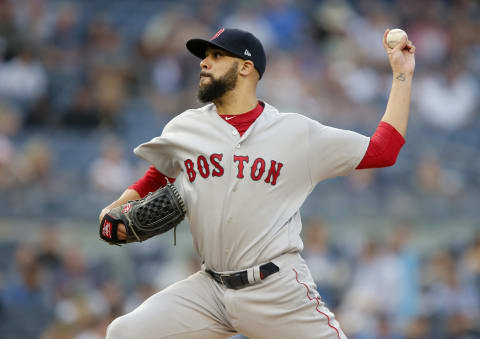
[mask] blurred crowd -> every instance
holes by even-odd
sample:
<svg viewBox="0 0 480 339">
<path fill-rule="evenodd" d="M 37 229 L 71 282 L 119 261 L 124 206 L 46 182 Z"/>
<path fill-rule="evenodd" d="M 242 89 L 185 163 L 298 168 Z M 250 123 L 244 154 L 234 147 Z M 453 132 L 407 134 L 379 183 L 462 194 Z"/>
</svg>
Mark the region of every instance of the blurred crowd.
<svg viewBox="0 0 480 339">
<path fill-rule="evenodd" d="M 480 230 L 475 236 L 455 242 L 447 241 L 440 246 L 420 250 L 414 243 L 418 231 L 414 223 L 401 221 L 382 236 L 363 236 L 361 241 L 344 243 L 340 237 L 330 236 L 334 229 L 319 218 L 312 218 L 306 224 L 304 230 L 305 248 L 303 254 L 310 267 L 322 299 L 336 315 L 350 339 L 480 339 Z M 2 273 L 0 281 L 0 331 L 2 339 L 97 339 L 104 338 L 106 327 L 116 317 L 132 310 L 148 297 L 172 283 L 186 277 L 200 268 L 199 260 L 193 254 L 171 257 L 155 238 L 138 245 L 132 244 L 117 249 L 110 246 L 107 252 L 93 254 L 81 246 L 68 244 L 66 234 L 71 231 L 50 225 L 42 228 L 41 235 L 34 241 L 4 243 L 0 246 Z"/>
<path fill-rule="evenodd" d="M 259 84 L 258 97 L 282 110 L 302 113 L 325 124 L 371 135 L 383 114 L 391 82 L 391 73 L 381 41 L 385 28 L 403 28 L 417 47 L 410 122 L 405 145 L 395 166 L 384 170 L 361 170 L 343 180 L 331 180 L 320 184 L 306 201 L 302 214 L 312 218 L 305 230 L 305 254 L 324 301 L 334 310 L 352 339 L 480 338 L 480 235 L 453 246 L 434 247 L 422 252 L 416 244 L 415 222 L 433 225 L 461 220 L 478 226 L 480 215 L 480 50 L 480 2 L 471 0 L 375 0 L 365 1 L 343 0 L 202 0 L 114 0 L 0 0 L 0 217 L 22 229 L 23 218 L 81 218 L 93 230 L 99 212 L 142 174 L 149 165 L 135 158 L 131 150 L 140 143 L 159 135 L 170 118 L 189 108 L 201 106 L 196 97 L 200 61 L 187 52 L 184 42 L 191 37 L 211 37 L 221 26 L 248 29 L 260 38 L 267 50 L 267 70 Z M 132 309 L 152 293 L 199 268 L 194 254 L 179 262 L 172 261 L 168 251 L 150 243 L 111 250 L 116 254 L 92 258 L 84 247 L 64 246 L 59 238 L 69 227 L 45 227 L 43 236 L 33 242 L 0 240 L 0 338 L 102 339 L 107 324 L 116 316 Z M 394 228 L 383 240 L 373 238 L 357 245 L 334 242 L 317 214 L 334 221 L 389 217 L 414 221 Z"/>
<path fill-rule="evenodd" d="M 371 135 L 384 111 L 392 75 L 381 41 L 385 28 L 403 27 L 417 47 L 417 62 L 407 143 L 395 168 L 381 171 L 362 171 L 350 179 L 339 184 L 322 186 L 322 190 L 349 207 L 345 213 L 357 215 L 366 209 L 356 204 L 356 195 L 361 195 L 388 215 L 409 213 L 411 217 L 427 215 L 478 215 L 480 158 L 475 156 L 480 143 L 479 93 L 480 89 L 480 7 L 478 1 L 460 0 L 295 1 L 291 0 L 206 1 L 108 0 L 62 1 L 57 0 L 0 0 L 0 191 L 5 198 L 0 208 L 4 215 L 50 215 L 95 216 L 99 205 L 109 202 L 142 173 L 146 165 L 133 157 L 132 148 L 160 134 L 166 122 L 187 108 L 200 106 L 196 99 L 199 68 L 199 60 L 188 53 L 184 42 L 191 37 L 209 37 L 222 26 L 245 28 L 253 32 L 264 42 L 268 55 L 267 71 L 259 86 L 259 97 L 285 111 L 299 112 L 327 124 Z"/>
</svg>

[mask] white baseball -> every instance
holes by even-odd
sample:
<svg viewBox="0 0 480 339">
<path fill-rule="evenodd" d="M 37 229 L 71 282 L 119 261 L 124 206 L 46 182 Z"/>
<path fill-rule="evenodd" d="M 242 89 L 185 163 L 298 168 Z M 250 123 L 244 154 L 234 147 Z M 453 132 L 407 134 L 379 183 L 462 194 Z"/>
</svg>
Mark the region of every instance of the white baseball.
<svg viewBox="0 0 480 339">
<path fill-rule="evenodd" d="M 396 28 L 389 31 L 386 38 L 388 46 L 391 48 L 393 48 L 400 42 L 404 35 L 405 36 L 408 38 L 407 33 L 401 29 Z"/>
</svg>

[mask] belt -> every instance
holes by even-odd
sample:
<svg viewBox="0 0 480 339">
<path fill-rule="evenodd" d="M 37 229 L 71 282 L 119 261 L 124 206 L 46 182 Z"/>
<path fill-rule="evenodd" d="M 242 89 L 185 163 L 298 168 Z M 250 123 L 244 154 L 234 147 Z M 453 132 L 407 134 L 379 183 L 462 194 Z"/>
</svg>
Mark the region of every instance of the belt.
<svg viewBox="0 0 480 339">
<path fill-rule="evenodd" d="M 215 281 L 224 286 L 228 288 L 235 289 L 240 289 L 252 284 L 254 284 L 279 271 L 279 267 L 273 263 L 271 262 L 258 266 L 242 271 L 226 274 L 218 273 L 208 269 L 204 270 L 210 274 Z"/>
</svg>

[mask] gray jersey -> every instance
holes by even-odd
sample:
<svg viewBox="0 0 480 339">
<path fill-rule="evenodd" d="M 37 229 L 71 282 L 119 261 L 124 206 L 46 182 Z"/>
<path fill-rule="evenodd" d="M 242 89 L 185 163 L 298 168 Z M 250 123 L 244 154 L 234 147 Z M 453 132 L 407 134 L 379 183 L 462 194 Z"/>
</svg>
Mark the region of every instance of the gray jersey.
<svg viewBox="0 0 480 339">
<path fill-rule="evenodd" d="M 263 112 L 241 137 L 237 130 L 218 115 L 214 104 L 210 104 L 201 108 L 188 110 L 171 120 L 165 127 L 161 136 L 139 146 L 135 150 L 135 154 L 154 165 L 159 171 L 170 177 L 177 177 L 176 184 L 185 200 L 195 248 L 207 267 L 216 271 L 234 271 L 266 262 L 284 253 L 302 251 L 303 244 L 300 237 L 301 225 L 299 208 L 318 182 L 325 179 L 348 174 L 358 165 L 365 153 L 370 139 L 355 132 L 328 127 L 306 117 L 295 113 L 281 113 L 271 105 L 266 104 Z"/>
</svg>

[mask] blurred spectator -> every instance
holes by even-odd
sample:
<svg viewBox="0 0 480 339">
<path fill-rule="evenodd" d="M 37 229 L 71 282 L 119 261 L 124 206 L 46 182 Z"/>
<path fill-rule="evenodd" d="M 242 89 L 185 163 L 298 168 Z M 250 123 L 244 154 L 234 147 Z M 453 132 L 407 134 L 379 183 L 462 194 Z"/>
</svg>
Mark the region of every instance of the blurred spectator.
<svg viewBox="0 0 480 339">
<path fill-rule="evenodd" d="M 123 38 L 116 28 L 112 25 L 106 17 L 98 15 L 89 22 L 86 49 L 86 59 L 88 70 L 87 76 L 92 87 L 93 99 L 100 113 L 101 124 L 109 128 L 113 128 L 118 126 L 119 115 L 126 99 L 126 83 L 128 60 L 128 52 L 123 42 Z"/>
<path fill-rule="evenodd" d="M 353 69 L 349 70 L 347 68 L 347 74 L 339 79 L 340 84 L 344 87 L 346 94 L 352 101 L 361 104 L 365 104 L 378 98 L 383 92 L 383 90 L 380 75 L 374 69 L 367 66 L 357 65 Z"/>
<path fill-rule="evenodd" d="M 350 279 L 350 268 L 346 259 L 342 257 L 340 249 L 333 246 L 329 238 L 328 230 L 321 219 L 312 219 L 305 227 L 305 248 L 303 252 L 303 256 L 311 270 L 312 276 L 317 286 L 318 291 L 323 301 L 327 304 L 329 308 L 334 309 L 339 305 L 341 298 L 341 294 L 346 287 Z"/>
<path fill-rule="evenodd" d="M 5 60 L 9 60 L 17 54 L 19 49 L 22 44 L 22 36 L 16 25 L 15 21 L 14 8 L 12 5 L 13 1 L 7 0 L 2 0 L 0 3 L 0 56 Z"/>
<path fill-rule="evenodd" d="M 15 20 L 16 25 L 24 36 L 37 41 L 43 41 L 47 36 L 51 27 L 51 19 L 48 6 L 48 0 L 37 0 L 33 1 L 23 0 L 16 0 L 12 2 L 14 8 Z"/>
<path fill-rule="evenodd" d="M 355 268 L 355 276 L 348 290 L 344 292 L 342 303 L 339 307 L 337 316 L 341 319 L 343 330 L 353 336 L 360 336 L 366 333 L 372 333 L 374 326 L 374 314 L 380 311 L 375 304 L 378 300 L 376 297 L 377 286 L 374 287 L 372 283 L 377 279 L 374 265 L 377 258 L 377 245 L 372 242 L 366 245 Z"/>
<path fill-rule="evenodd" d="M 122 312 L 124 314 L 131 312 L 147 299 L 154 294 L 158 292 L 158 290 L 154 288 L 151 284 L 145 283 L 140 282 L 135 288 L 135 289 L 128 297 L 125 302 L 125 306 Z"/>
<path fill-rule="evenodd" d="M 133 183 L 133 168 L 125 158 L 124 150 L 121 141 L 114 137 L 108 137 L 110 138 L 105 138 L 102 144 L 100 157 L 93 162 L 90 171 L 90 180 L 92 189 L 101 193 L 114 194 L 119 194 L 124 191 L 129 184 Z"/>
<path fill-rule="evenodd" d="M 428 273 L 426 283 L 427 288 L 424 294 L 424 305 L 430 313 L 443 317 L 455 314 L 467 317 L 467 319 L 478 319 L 480 315 L 479 311 L 479 298 L 478 291 L 470 284 L 460 281 L 454 259 L 449 251 L 438 251 L 430 260 L 428 266 L 432 269 Z"/>
<path fill-rule="evenodd" d="M 368 60 L 367 64 L 380 67 L 385 71 L 389 70 L 387 67 L 388 60 L 385 59 L 383 45 L 378 44 L 378 37 L 383 35 L 386 28 L 390 28 L 398 27 L 399 16 L 393 15 L 391 7 L 393 5 L 383 1 L 374 0 L 376 1 L 360 2 L 356 3 L 359 13 L 349 13 L 349 20 L 343 22 L 349 22 L 346 26 L 348 35 L 352 38 L 355 44 L 355 48 L 359 50 L 359 54 L 356 57 L 361 60 Z M 417 46 L 416 40 L 414 41 Z"/>
<path fill-rule="evenodd" d="M 60 297 L 74 297 L 80 294 L 88 292 L 91 285 L 90 277 L 87 275 L 88 271 L 88 268 L 84 252 L 77 247 L 71 246 L 68 249 L 63 251 L 62 256 L 62 260 L 63 264 L 61 273 L 56 283 L 57 287 L 56 292 Z"/>
<path fill-rule="evenodd" d="M 45 94 L 47 83 L 47 77 L 43 65 L 38 59 L 35 47 L 31 44 L 25 43 L 22 46 L 17 57 L 0 66 L 0 96 L 16 100 L 23 104 L 31 104 L 38 100 L 41 96 Z"/>
<path fill-rule="evenodd" d="M 230 15 L 225 17 L 222 23 L 222 27 L 233 27 L 249 31 L 255 35 L 261 42 L 267 53 L 270 48 L 272 47 L 276 40 L 275 33 L 264 15 L 263 8 L 260 3 L 248 1 L 246 2 L 239 2 L 235 11 L 230 12 Z"/>
<path fill-rule="evenodd" d="M 8 338 L 34 338 L 39 337 L 47 325 L 51 315 L 50 314 L 45 285 L 42 284 L 40 268 L 36 259 L 34 251 L 27 247 L 18 247 L 15 256 L 15 266 L 11 276 L 9 276 L 2 291 L 0 291 L 0 300 L 3 309 L 2 316 L 2 333 Z M 25 326 L 25 322 L 28 318 L 28 326 Z"/>
<path fill-rule="evenodd" d="M 49 37 L 49 41 L 52 47 L 60 49 L 62 53 L 69 53 L 70 57 L 79 57 L 74 55 L 78 52 L 77 48 L 81 47 L 81 37 L 79 27 L 79 14 L 80 9 L 75 2 L 67 1 L 59 3 L 52 30 Z"/>
<path fill-rule="evenodd" d="M 375 321 L 376 325 L 371 333 L 367 333 L 361 334 L 355 337 L 355 339 L 403 339 L 403 336 L 395 328 L 392 324 L 391 318 L 385 314 L 378 314 Z"/>
<path fill-rule="evenodd" d="M 100 14 L 90 19 L 87 31 L 86 50 L 86 54 L 88 65 L 93 72 L 100 70 L 109 70 L 120 73 L 126 71 L 127 64 L 128 52 L 124 43 L 123 38 L 118 30 L 110 21 L 106 16 Z"/>
<path fill-rule="evenodd" d="M 352 191 L 357 192 L 361 194 L 368 194 L 368 190 L 369 191 L 375 188 L 376 182 L 378 170 L 372 169 L 372 170 L 369 169 L 365 170 L 358 170 L 352 173 L 347 179 L 350 187 Z"/>
<path fill-rule="evenodd" d="M 39 266 L 41 266 L 45 272 L 50 272 L 51 274 L 55 274 L 59 272 L 63 267 L 63 259 L 60 247 L 59 240 L 59 233 L 58 229 L 54 226 L 47 225 L 44 229 L 41 241 L 38 248 L 37 259 Z"/>
<path fill-rule="evenodd" d="M 270 59 L 268 66 L 272 76 L 265 78 L 265 82 L 262 86 L 265 92 L 264 95 L 270 99 L 272 103 L 286 111 L 293 112 L 302 110 L 308 102 L 302 100 L 305 96 L 305 89 L 300 77 L 302 75 L 299 68 L 299 61 L 291 58 L 284 54 L 279 54 Z M 304 113 L 316 114 L 318 112 L 307 112 Z M 289 93 L 288 97 L 284 93 Z"/>
<path fill-rule="evenodd" d="M 15 150 L 15 146 L 13 142 L 13 137 L 19 132 L 21 125 L 21 121 L 18 112 L 10 105 L 5 102 L 0 102 L 0 191 L 4 191 L 12 189 L 15 183 L 16 183 L 14 171 L 12 164 L 14 160 Z"/>
<path fill-rule="evenodd" d="M 433 339 L 437 337 L 431 336 L 432 325 L 427 317 L 423 316 L 419 316 L 411 321 L 408 325 L 405 330 L 405 339 Z"/>
<path fill-rule="evenodd" d="M 418 49 L 417 53 L 418 60 L 421 64 L 438 65 L 444 64 L 446 58 L 452 45 L 452 37 L 447 24 L 447 17 L 446 8 L 439 2 L 428 4 L 425 2 L 417 2 L 415 5 L 412 0 L 409 3 L 418 14 L 410 13 L 414 15 L 422 15 L 422 19 L 410 22 L 409 33 L 409 39 L 415 42 Z M 405 11 L 407 6 L 403 6 Z"/>
<path fill-rule="evenodd" d="M 96 106 L 100 113 L 100 119 L 102 126 L 103 126 L 109 129 L 117 128 L 119 124 L 121 109 L 123 108 L 125 96 L 125 85 L 123 75 L 114 71 L 104 71 L 92 75 L 93 97 Z"/>
<path fill-rule="evenodd" d="M 397 303 L 389 310 L 395 328 L 402 327 L 418 314 L 420 310 L 419 300 L 420 296 L 420 291 L 419 287 L 421 276 L 420 255 L 415 247 L 412 246 L 411 241 L 413 225 L 410 221 L 399 221 L 394 227 L 388 240 L 388 251 L 385 256 L 387 259 L 387 265 L 390 265 L 396 269 L 397 279 L 397 287 L 394 292 L 398 295 Z"/>
<path fill-rule="evenodd" d="M 186 277 L 200 270 L 201 264 L 197 256 L 191 253 L 183 260 L 171 260 L 165 263 L 157 273 L 155 280 L 156 287 L 158 291 L 159 291 L 178 281 L 184 277 Z"/>
<path fill-rule="evenodd" d="M 291 0 L 268 0 L 266 1 L 265 15 L 266 19 L 275 33 L 275 45 L 282 49 L 293 50 L 298 47 L 299 43 L 304 39 L 304 34 L 300 34 L 307 28 L 303 19 L 302 18 L 304 14 L 301 8 L 298 7 L 299 4 Z"/>
<path fill-rule="evenodd" d="M 62 123 L 66 126 L 71 128 L 80 129 L 84 128 L 87 129 L 91 129 L 99 126 L 101 122 L 101 115 L 98 109 L 95 105 L 92 96 L 93 94 L 90 89 L 85 86 L 80 86 L 75 92 L 70 104 L 68 106 L 62 117 Z"/>
<path fill-rule="evenodd" d="M 480 305 L 480 231 L 477 231 L 476 235 L 473 239 L 471 245 L 466 248 L 461 259 L 461 263 L 460 270 L 461 278 L 460 276 L 461 281 L 471 286 L 477 294 L 477 304 Z"/>
<path fill-rule="evenodd" d="M 378 318 L 376 318 L 375 314 L 382 314 L 386 315 L 394 322 L 398 321 L 398 313 L 406 312 L 401 308 L 402 298 L 409 293 L 408 284 L 412 277 L 408 276 L 408 269 L 401 259 L 398 253 L 386 251 L 374 241 L 370 241 L 365 246 L 358 260 L 355 265 L 355 274 L 351 284 L 343 296 L 342 302 L 340 306 L 340 317 L 344 320 L 346 329 L 359 335 L 364 335 L 371 332 L 377 325 Z M 403 240 L 399 239 L 400 240 L 393 249 L 398 251 L 397 244 L 402 244 Z"/>
<path fill-rule="evenodd" d="M 432 153 L 425 153 L 419 160 L 416 171 L 416 176 L 414 179 L 415 186 L 419 188 L 419 192 L 431 196 L 444 196 L 453 198 L 461 193 L 463 188 L 463 181 L 460 175 L 453 170 L 449 170 L 445 169 L 439 157 L 435 153 L 431 152 Z"/>
<path fill-rule="evenodd" d="M 445 338 L 450 339 L 471 339 L 480 338 L 480 331 L 478 328 L 478 318 L 474 318 L 467 316 L 464 314 L 454 314 L 447 319 L 445 334 Z"/>
<path fill-rule="evenodd" d="M 459 60 L 453 60 L 447 63 L 445 72 L 438 72 L 438 68 L 431 73 L 420 77 L 418 84 L 418 89 L 415 93 L 415 100 L 418 104 L 420 113 L 427 123 L 440 128 L 448 130 L 454 130 L 464 126 L 472 120 L 478 106 L 478 97 L 479 87 L 478 82 L 466 68 L 464 62 Z"/>
<path fill-rule="evenodd" d="M 33 189 L 39 187 L 43 187 L 43 189 L 48 189 L 49 182 L 53 180 L 51 176 L 53 163 L 53 155 L 51 150 L 47 141 L 41 137 L 31 137 L 24 146 L 24 154 L 19 160 L 19 166 L 16 170 L 16 173 L 19 178 L 20 182 L 19 184 L 29 189 Z"/>
</svg>

